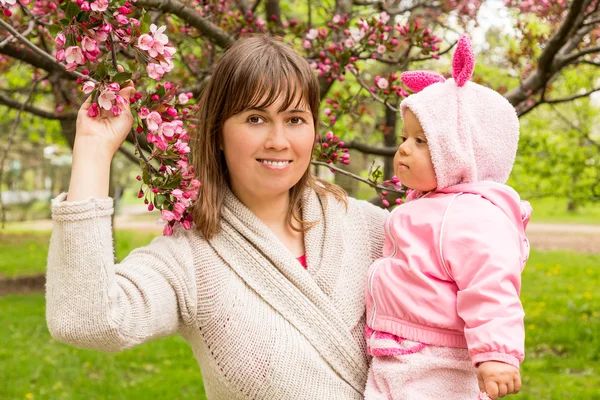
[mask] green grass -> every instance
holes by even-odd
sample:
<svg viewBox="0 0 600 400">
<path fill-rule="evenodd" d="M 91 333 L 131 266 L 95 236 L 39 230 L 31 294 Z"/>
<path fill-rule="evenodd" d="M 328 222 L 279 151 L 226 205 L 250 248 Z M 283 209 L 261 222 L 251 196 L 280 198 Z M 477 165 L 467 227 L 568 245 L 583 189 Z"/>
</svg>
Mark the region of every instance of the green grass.
<svg viewBox="0 0 600 400">
<path fill-rule="evenodd" d="M 37 232 L 33 231 L 26 231 L 11 230 L 4 232 L 0 232 L 0 277 L 10 277 L 36 274 L 45 272 L 46 266 L 48 248 L 50 237 L 50 232 L 44 231 Z M 116 254 L 119 259 L 122 259 L 133 249 L 147 244 L 157 235 L 152 233 L 122 230 L 115 231 Z"/>
<path fill-rule="evenodd" d="M 107 354 L 76 349 L 54 342 L 47 331 L 44 316 L 44 300 L 42 295 L 0 296 L 0 375 L 3 383 L 0 387 L 0 400 L 23 399 L 192 399 L 203 398 L 202 385 L 198 367 L 188 346 L 178 337 L 159 340 L 119 354 Z M 510 397 L 515 399 L 574 400 L 600 399 L 600 292 L 598 285 L 600 278 L 600 255 L 588 255 L 565 252 L 533 252 L 523 275 L 522 298 L 526 313 L 526 360 L 522 367 L 523 387 L 521 394 Z M 45 233 L 24 235 L 10 244 L 0 241 L 0 273 L 11 270 L 13 275 L 31 271 L 43 271 L 45 267 L 45 248 L 49 235 Z M 153 235 L 127 231 L 117 233 L 117 253 L 121 258 L 131 249 L 149 242 Z M 25 261 L 36 267 L 27 269 L 8 266 Z M 18 256 L 23 249 L 31 253 L 27 256 Z"/>
<path fill-rule="evenodd" d="M 178 336 L 154 341 L 120 353 L 105 353 L 78 349 L 56 342 L 50 337 L 45 324 L 43 295 L 33 295 L 0 297 L 0 362 L 0 374 L 2 381 L 0 388 L 0 399 L 6 400 L 29 399 L 107 400 L 120 399 L 205 399 L 201 374 L 189 346 Z"/>
<path fill-rule="evenodd" d="M 600 203 L 592 204 L 581 207 L 575 211 L 571 212 L 567 211 L 567 200 L 559 198 L 542 198 L 530 200 L 532 206 L 534 211 L 532 217 L 532 222 L 553 223 L 588 224 L 593 225 L 600 225 Z"/>
<path fill-rule="evenodd" d="M 600 399 L 600 304 L 600 292 L 598 285 L 600 278 L 600 255 L 584 255 L 565 252 L 533 252 L 523 275 L 522 299 L 526 313 L 526 361 L 523 365 L 524 399 L 575 399 L 579 400 Z"/>
</svg>

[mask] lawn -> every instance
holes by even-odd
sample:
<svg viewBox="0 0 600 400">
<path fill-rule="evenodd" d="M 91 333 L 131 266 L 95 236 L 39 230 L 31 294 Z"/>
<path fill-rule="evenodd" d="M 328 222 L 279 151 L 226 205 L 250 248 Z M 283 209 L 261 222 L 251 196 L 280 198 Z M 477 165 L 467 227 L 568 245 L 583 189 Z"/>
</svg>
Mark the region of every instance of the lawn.
<svg viewBox="0 0 600 400">
<path fill-rule="evenodd" d="M 41 273 L 45 273 L 50 232 L 44 231 L 21 231 L 16 229 L 12 229 L 7 231 L 0 231 L 0 277 L 11 277 Z M 124 230 L 119 230 L 115 232 L 115 241 L 116 245 L 115 252 L 118 258 L 122 259 L 133 249 L 149 243 L 157 234 Z"/>
<path fill-rule="evenodd" d="M 204 399 L 199 369 L 188 346 L 178 336 L 153 342 L 119 354 L 107 354 L 76 349 L 54 342 L 47 331 L 44 318 L 44 299 L 42 295 L 26 295 L 0 297 L 0 372 L 4 384 L 0 386 L 0 400 L 23 399 Z M 560 252 L 533 252 L 523 276 L 522 297 L 526 311 L 527 349 L 526 360 L 522 368 L 524 386 L 521 394 L 511 397 L 516 399 L 573 400 L 600 399 L 600 291 L 597 284 L 600 279 L 600 256 Z M 0 248 L 0 274 L 11 275 L 42 271 L 45 265 L 45 254 L 46 244 L 48 233 L 22 233 L 20 239 Z M 150 242 L 152 235 L 145 236 L 131 232 L 117 232 L 118 256 L 123 257 L 131 248 Z M 31 263 L 28 267 L 16 266 L 23 262 Z M 28 256 L 18 256 L 23 251 L 29 252 Z"/>
</svg>

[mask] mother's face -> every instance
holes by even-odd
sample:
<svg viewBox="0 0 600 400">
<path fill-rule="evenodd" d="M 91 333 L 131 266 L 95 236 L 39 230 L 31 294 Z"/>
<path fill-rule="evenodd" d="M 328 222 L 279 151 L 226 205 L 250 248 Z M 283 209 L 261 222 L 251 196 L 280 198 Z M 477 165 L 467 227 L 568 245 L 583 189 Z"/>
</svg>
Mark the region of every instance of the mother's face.
<svg viewBox="0 0 600 400">
<path fill-rule="evenodd" d="M 265 200 L 288 194 L 289 190 L 299 181 L 309 166 L 315 137 L 313 117 L 309 107 L 305 105 L 293 105 L 286 110 L 279 112 L 284 98 L 282 96 L 267 108 L 262 109 L 254 108 L 245 110 L 227 119 L 224 123 L 222 134 L 222 147 L 228 168 L 232 191 L 243 201 Z"/>
</svg>

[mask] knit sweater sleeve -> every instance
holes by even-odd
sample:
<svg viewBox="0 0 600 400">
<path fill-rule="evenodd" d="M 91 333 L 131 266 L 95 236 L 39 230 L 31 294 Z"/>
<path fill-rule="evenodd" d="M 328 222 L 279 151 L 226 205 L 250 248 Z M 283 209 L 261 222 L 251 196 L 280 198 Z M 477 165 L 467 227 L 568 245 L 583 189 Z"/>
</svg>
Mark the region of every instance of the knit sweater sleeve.
<svg viewBox="0 0 600 400">
<path fill-rule="evenodd" d="M 372 204 L 367 201 L 353 200 L 360 210 L 364 220 L 365 228 L 369 233 L 369 245 L 371 252 L 371 260 L 375 260 L 383 256 L 383 248 L 385 236 L 385 222 L 389 214 L 389 211 Z"/>
<path fill-rule="evenodd" d="M 62 194 L 52 201 L 52 215 L 54 222 L 48 257 L 46 292 L 46 317 L 49 330 L 54 338 L 77 347 L 109 351 L 123 350 L 155 338 L 167 336 L 176 332 L 182 324 L 190 324 L 195 320 L 196 306 L 196 294 L 193 261 L 190 246 L 183 232 L 177 232 L 171 237 L 157 237 L 150 245 L 135 250 L 119 264 L 114 264 L 111 219 L 113 211 L 113 199 L 91 199 L 75 202 L 64 202 L 66 195 Z"/>
</svg>

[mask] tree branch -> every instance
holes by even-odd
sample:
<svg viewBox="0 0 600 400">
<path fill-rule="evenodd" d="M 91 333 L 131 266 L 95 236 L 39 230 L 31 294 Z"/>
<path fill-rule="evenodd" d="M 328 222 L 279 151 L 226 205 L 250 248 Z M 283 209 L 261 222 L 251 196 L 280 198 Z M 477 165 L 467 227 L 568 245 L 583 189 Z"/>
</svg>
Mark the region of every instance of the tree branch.
<svg viewBox="0 0 600 400">
<path fill-rule="evenodd" d="M 77 118 L 77 113 L 73 112 L 62 114 L 57 114 L 49 111 L 43 110 L 27 104 L 27 102 L 23 103 L 13 99 L 0 92 L 0 104 L 7 106 L 14 109 L 21 110 L 25 111 L 32 114 L 43 118 L 55 120 L 73 120 Z"/>
<path fill-rule="evenodd" d="M 505 94 L 504 97 L 515 107 L 529 97 L 529 93 L 537 91 L 546 84 L 562 65 L 556 63 L 556 58 L 563 46 L 567 41 L 572 30 L 575 22 L 579 17 L 583 8 L 584 0 L 573 0 L 570 8 L 564 20 L 559 28 L 556 32 L 548 41 L 538 60 L 538 65 L 537 69 L 515 88 Z"/>
<path fill-rule="evenodd" d="M 367 179 L 361 177 L 357 175 L 328 163 L 314 160 L 310 162 L 314 165 L 317 165 L 326 167 L 335 171 L 343 174 L 366 184 L 377 189 L 383 190 L 394 193 L 398 193 L 402 194 L 405 192 L 402 190 L 398 190 L 384 186 L 378 185 Z"/>
<path fill-rule="evenodd" d="M 64 65 L 58 62 L 55 58 L 38 47 L 17 31 L 10 25 L 0 18 L 0 26 L 6 29 L 15 37 L 22 43 L 28 47 L 36 54 L 46 60 L 46 61 L 59 68 L 63 71 L 67 73 Z M 88 77 L 76 71 L 74 71 L 69 74 L 74 74 L 75 78 L 80 77 L 87 80 L 92 80 Z"/>
<path fill-rule="evenodd" d="M 176 0 L 140 0 L 135 3 L 137 7 L 157 9 L 165 13 L 174 14 L 198 30 L 221 48 L 225 48 L 233 43 L 234 38 L 225 31 L 211 22 L 207 19 L 197 14 L 195 10 Z"/>
</svg>

